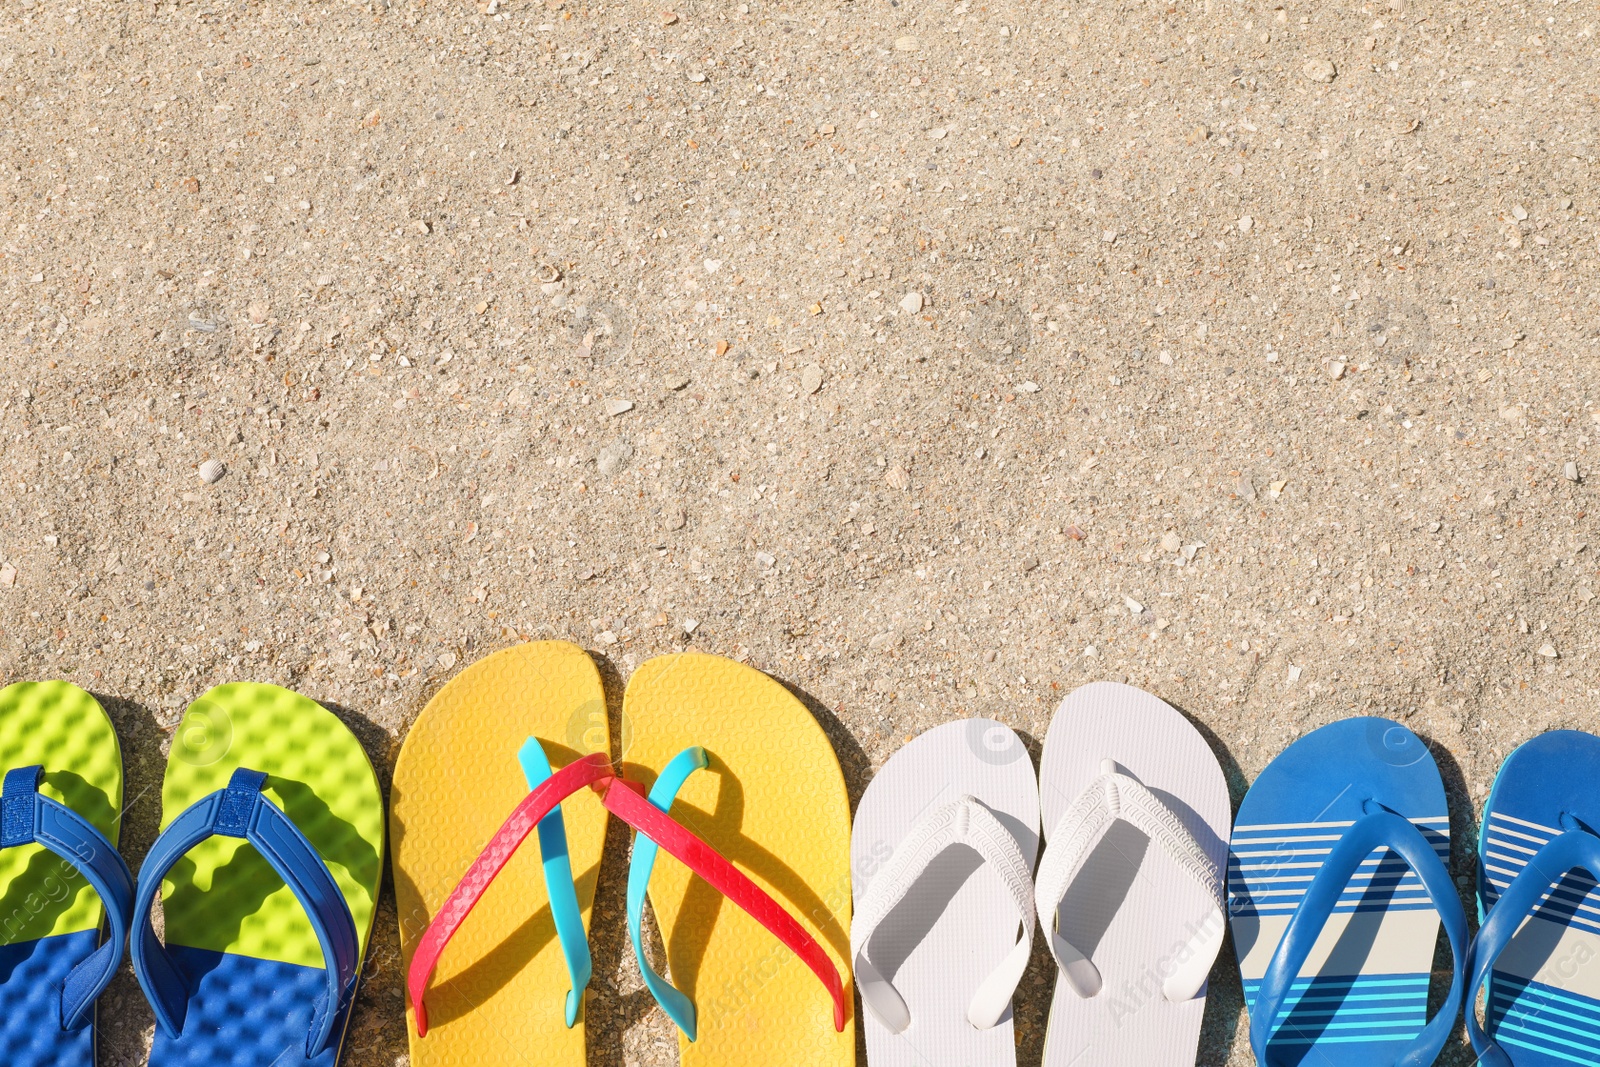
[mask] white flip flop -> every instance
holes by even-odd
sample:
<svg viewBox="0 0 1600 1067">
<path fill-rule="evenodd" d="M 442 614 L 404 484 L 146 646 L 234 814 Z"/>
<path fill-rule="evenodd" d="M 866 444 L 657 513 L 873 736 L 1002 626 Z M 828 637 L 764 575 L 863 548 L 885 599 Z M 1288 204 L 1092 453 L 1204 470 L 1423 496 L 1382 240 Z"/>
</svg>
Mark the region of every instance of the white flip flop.
<svg viewBox="0 0 1600 1067">
<path fill-rule="evenodd" d="M 1021 740 L 1005 725 L 986 718 L 942 724 L 916 737 L 893 756 L 869 784 L 856 813 L 852 835 L 852 877 L 855 909 L 851 932 L 853 966 L 864 1009 L 862 1016 L 870 1067 L 966 1067 L 973 1064 L 1000 1067 L 1016 1062 L 1010 998 L 1029 961 L 1033 930 L 1032 872 L 1039 845 L 1038 790 L 1032 762 Z"/>
<path fill-rule="evenodd" d="M 1192 1067 L 1196 1060 L 1209 970 L 1224 939 L 1223 884 L 1230 829 L 1230 802 L 1224 775 L 1208 744 L 1182 714 L 1155 697 L 1125 684 L 1098 682 L 1077 689 L 1062 702 L 1049 729 L 1042 756 L 1039 797 L 1048 840 L 1035 888 L 1038 914 L 1059 968 L 1044 1050 L 1043 1067 Z"/>
</svg>

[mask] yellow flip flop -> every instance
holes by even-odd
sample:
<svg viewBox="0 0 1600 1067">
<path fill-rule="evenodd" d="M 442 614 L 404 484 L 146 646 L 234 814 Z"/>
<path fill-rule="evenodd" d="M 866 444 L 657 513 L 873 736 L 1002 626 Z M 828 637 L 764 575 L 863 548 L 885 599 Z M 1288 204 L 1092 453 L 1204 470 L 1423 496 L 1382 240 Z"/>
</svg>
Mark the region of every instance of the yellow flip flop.
<svg viewBox="0 0 1600 1067">
<path fill-rule="evenodd" d="M 540 777 L 609 765 L 609 734 L 601 678 L 591 658 L 574 644 L 553 641 L 523 644 L 491 655 L 467 667 L 430 701 L 405 740 L 393 778 L 390 825 L 402 949 L 408 971 L 424 934 L 510 811 L 521 808 Z M 581 1067 L 587 1056 L 581 997 L 590 972 L 586 938 L 606 829 L 607 812 L 590 798 L 576 797 L 537 822 L 541 848 L 516 851 L 481 890 L 470 922 L 463 924 L 437 960 L 436 976 L 423 1011 L 419 996 L 408 1004 L 411 1067 L 456 1067 L 463 1064 L 516 1064 L 520 1067 Z"/>
<path fill-rule="evenodd" d="M 656 781 L 649 799 L 732 863 L 795 917 L 840 974 L 848 975 L 851 896 L 849 803 L 834 747 L 812 714 L 781 684 L 750 667 L 716 656 L 686 652 L 652 659 L 636 670 L 625 691 L 623 718 L 631 741 L 622 770 L 627 780 Z M 629 915 L 636 951 L 641 950 L 638 923 L 645 883 L 666 948 L 667 963 L 676 991 L 655 976 L 640 951 L 640 963 L 652 992 L 679 1024 L 681 1067 L 768 1067 L 773 1064 L 849 1067 L 855 1063 L 854 1022 L 846 1017 L 848 993 L 832 1005 L 817 984 L 818 968 L 784 946 L 746 909 L 734 906 L 682 864 L 654 864 L 655 847 L 643 836 L 636 839 L 629 888 Z"/>
</svg>

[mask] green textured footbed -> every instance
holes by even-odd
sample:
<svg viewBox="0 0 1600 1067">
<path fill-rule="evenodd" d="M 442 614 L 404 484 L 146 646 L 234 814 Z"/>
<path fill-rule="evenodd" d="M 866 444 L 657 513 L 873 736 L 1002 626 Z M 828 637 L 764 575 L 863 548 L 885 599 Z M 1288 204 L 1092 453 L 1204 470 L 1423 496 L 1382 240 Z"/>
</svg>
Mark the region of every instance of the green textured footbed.
<svg viewBox="0 0 1600 1067">
<path fill-rule="evenodd" d="M 234 770 L 242 766 L 268 774 L 265 791 L 315 846 L 341 889 L 350 908 L 364 955 L 370 934 L 383 863 L 384 819 L 381 793 L 372 766 L 356 738 L 338 718 L 312 700 L 284 688 L 266 684 L 230 683 L 213 688 L 189 706 L 175 733 L 163 783 L 163 830 L 190 805 L 227 786 Z M 326 966 L 320 944 L 297 899 L 268 863 L 244 839 L 213 837 L 194 847 L 171 871 L 162 886 L 166 942 L 316 968 Z"/>
<path fill-rule="evenodd" d="M 122 758 L 115 729 L 95 697 L 74 685 L 60 681 L 15 683 L 0 690 L 0 772 L 35 765 L 44 767 L 42 792 L 86 818 L 114 845 L 118 842 L 123 794 Z M 98 929 L 103 917 L 102 903 L 90 884 L 42 846 L 29 844 L 0 851 L 0 945 L 22 943 L 48 936 Z"/>
</svg>

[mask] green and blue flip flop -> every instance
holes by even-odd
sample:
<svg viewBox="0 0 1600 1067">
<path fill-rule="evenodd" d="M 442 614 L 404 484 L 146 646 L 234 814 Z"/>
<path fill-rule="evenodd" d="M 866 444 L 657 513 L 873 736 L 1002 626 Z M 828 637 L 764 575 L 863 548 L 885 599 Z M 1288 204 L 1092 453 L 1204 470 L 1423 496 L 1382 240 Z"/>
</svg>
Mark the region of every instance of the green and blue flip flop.
<svg viewBox="0 0 1600 1067">
<path fill-rule="evenodd" d="M 384 835 L 383 801 L 373 768 L 356 738 L 336 716 L 304 696 L 273 685 L 237 683 L 215 687 L 189 707 L 175 733 L 163 784 L 163 826 L 140 871 L 134 909 L 132 964 L 158 1021 L 150 1067 L 221 1063 L 236 1067 L 333 1067 L 338 1063 L 370 933 L 382 874 Z M 158 890 L 164 902 L 165 944 L 151 927 L 151 908 Z"/>
<path fill-rule="evenodd" d="M 0 1043 L 6 1062 L 43 1067 L 93 1067 L 95 1062 L 94 1005 L 121 964 L 133 895 L 133 880 L 115 847 L 121 820 L 123 773 L 120 749 L 113 725 L 93 696 L 68 682 L 50 681 L 12 684 L 0 692 L 0 896 Z"/>
</svg>

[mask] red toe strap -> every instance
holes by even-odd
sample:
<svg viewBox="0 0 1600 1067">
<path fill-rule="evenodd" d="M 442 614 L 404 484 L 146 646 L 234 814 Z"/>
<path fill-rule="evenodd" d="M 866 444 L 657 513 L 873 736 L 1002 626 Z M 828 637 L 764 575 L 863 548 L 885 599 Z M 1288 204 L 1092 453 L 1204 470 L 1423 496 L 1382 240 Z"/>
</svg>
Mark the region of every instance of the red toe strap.
<svg viewBox="0 0 1600 1067">
<path fill-rule="evenodd" d="M 599 792 L 605 807 L 681 861 L 706 882 L 753 917 L 809 966 L 833 998 L 835 1030 L 842 1031 L 848 1014 L 844 991 L 836 966 L 813 937 L 788 912 L 707 843 L 647 801 L 637 784 L 620 780 L 604 754 L 595 753 L 566 766 L 526 796 L 485 847 L 424 932 L 411 961 L 406 985 L 415 1011 L 418 1037 L 425 1035 L 428 1027 L 424 996 L 430 978 L 446 945 L 498 874 L 539 822 L 567 797 L 587 785 Z"/>
<path fill-rule="evenodd" d="M 594 753 L 572 763 L 545 780 L 520 803 L 482 851 L 426 929 L 412 959 L 408 975 L 408 991 L 415 1010 L 418 1037 L 425 1034 L 428 1026 L 424 1000 L 425 989 L 446 945 L 501 870 L 540 821 L 567 797 L 585 786 L 612 780 L 616 774 L 605 753 Z"/>
<path fill-rule="evenodd" d="M 833 998 L 835 1031 L 843 1031 L 847 1010 L 843 987 L 836 967 L 817 942 L 786 910 L 708 844 L 650 803 L 636 783 L 618 779 L 606 784 L 602 798 L 605 807 L 674 856 L 714 888 L 753 917 L 810 967 Z"/>
</svg>

